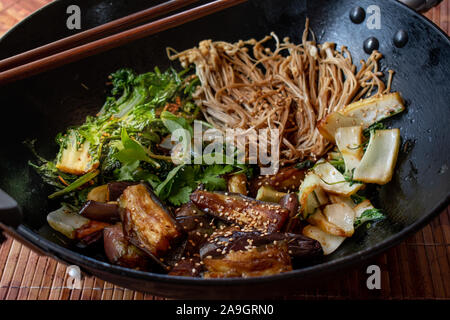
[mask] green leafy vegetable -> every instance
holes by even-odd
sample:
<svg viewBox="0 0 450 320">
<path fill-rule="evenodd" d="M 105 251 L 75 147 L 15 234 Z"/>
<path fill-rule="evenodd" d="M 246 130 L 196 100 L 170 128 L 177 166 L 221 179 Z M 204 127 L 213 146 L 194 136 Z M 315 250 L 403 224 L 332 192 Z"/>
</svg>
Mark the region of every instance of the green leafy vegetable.
<svg viewBox="0 0 450 320">
<path fill-rule="evenodd" d="M 169 196 L 168 200 L 173 204 L 177 206 L 181 205 L 188 202 L 190 200 L 189 197 L 193 190 L 190 186 L 185 186 L 181 188 L 177 190 L 178 191 L 170 196 Z"/>
<path fill-rule="evenodd" d="M 160 167 L 159 163 L 149 157 L 148 152 L 140 143 L 134 140 L 129 137 L 125 128 L 122 129 L 121 139 L 122 145 L 122 149 L 113 156 L 124 164 L 138 160 L 143 161 L 149 163 L 157 168 Z"/>
<path fill-rule="evenodd" d="M 165 137 L 179 129 L 185 130 L 193 137 L 193 121 L 197 118 L 200 108 L 193 103 L 192 95 L 200 82 L 195 75 L 187 76 L 188 69 L 178 73 L 172 69 L 162 72 L 156 67 L 154 71 L 138 75 L 132 69 L 121 69 L 109 76 L 112 85 L 111 94 L 107 99 L 102 108 L 95 116 L 88 116 L 82 125 L 70 128 L 66 132 L 58 134 L 57 139 L 60 149 L 55 162 L 43 160 L 33 166 L 46 182 L 60 189 L 49 197 L 53 198 L 69 193 L 77 205 L 85 198 L 88 192 L 96 184 L 92 185 L 94 177 L 97 184 L 103 184 L 112 181 L 145 181 L 149 183 L 160 198 L 176 205 L 188 202 L 190 193 L 201 184 L 208 190 L 226 190 L 226 181 L 223 175 L 238 173 L 252 174 L 252 167 L 226 160 L 224 165 L 205 165 L 203 157 L 199 164 L 185 164 L 174 166 L 169 155 L 158 149 L 158 145 Z M 61 171 L 57 165 L 64 152 L 73 152 L 73 156 L 83 152 L 83 159 L 90 161 L 84 168 L 86 173 L 81 177 Z M 200 120 L 204 128 L 211 128 L 209 124 Z M 65 155 L 65 159 L 80 159 L 76 156 L 69 157 Z M 93 164 L 99 168 L 92 172 Z"/>
<path fill-rule="evenodd" d="M 189 201 L 189 195 L 198 185 L 203 184 L 206 189 L 210 191 L 221 190 L 226 190 L 226 181 L 223 177 L 223 175 L 233 172 L 236 166 L 230 165 L 213 164 L 215 165 L 181 165 L 176 167 L 170 171 L 165 180 L 156 188 L 155 192 L 162 200 L 166 199 L 174 205 L 178 205 Z"/>
<path fill-rule="evenodd" d="M 367 209 L 362 213 L 360 217 L 356 218 L 354 222 L 354 227 L 356 228 L 367 222 L 374 222 L 379 221 L 385 219 L 385 216 L 380 209 Z"/>
<path fill-rule="evenodd" d="M 30 150 L 37 159 L 37 164 L 30 161 L 27 163 L 40 175 L 44 182 L 57 188 L 58 189 L 62 189 L 67 186 L 63 184 L 63 180 L 64 181 L 69 184 L 77 179 L 77 176 L 71 174 L 67 174 L 59 171 L 56 167 L 55 163 L 47 160 L 39 155 L 38 154 L 35 149 L 35 140 L 27 140 L 23 142 Z"/>
<path fill-rule="evenodd" d="M 131 181 L 135 179 L 135 173 L 136 171 L 139 166 L 140 161 L 139 160 L 135 160 L 124 165 L 119 169 L 117 170 L 116 175 L 118 181 Z"/>
<path fill-rule="evenodd" d="M 234 168 L 232 165 L 224 165 L 214 164 L 216 165 L 207 166 L 203 173 L 198 178 L 198 182 L 204 184 L 207 189 L 211 191 L 218 190 L 222 190 L 226 188 L 226 183 L 225 179 L 220 176 L 232 172 Z"/>
<path fill-rule="evenodd" d="M 173 185 L 174 179 L 177 174 L 184 166 L 185 165 L 179 165 L 170 171 L 165 180 L 160 184 L 158 186 L 155 191 L 156 195 L 162 198 L 163 199 L 168 197 L 170 193 L 172 185 Z"/>
<path fill-rule="evenodd" d="M 163 111 L 160 116 L 163 123 L 166 127 L 171 133 L 179 129 L 183 129 L 188 131 L 190 134 L 192 138 L 193 135 L 193 128 L 185 118 L 175 116 L 175 115 L 167 111 Z"/>
<path fill-rule="evenodd" d="M 371 133 L 377 130 L 382 130 L 386 129 L 386 127 L 383 123 L 379 122 L 376 122 L 364 130 L 363 129 L 363 133 L 364 137 L 369 138 Z"/>
</svg>

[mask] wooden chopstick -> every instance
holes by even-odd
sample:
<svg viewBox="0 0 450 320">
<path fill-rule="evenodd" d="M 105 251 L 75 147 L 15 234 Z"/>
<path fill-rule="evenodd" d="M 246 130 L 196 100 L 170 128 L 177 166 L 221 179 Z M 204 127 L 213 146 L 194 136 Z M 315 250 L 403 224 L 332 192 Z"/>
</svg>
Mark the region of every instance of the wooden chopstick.
<svg viewBox="0 0 450 320">
<path fill-rule="evenodd" d="M 57 53 L 98 39 L 124 30 L 149 21 L 149 20 L 171 12 L 178 9 L 189 5 L 199 0 L 172 0 L 138 12 L 79 33 L 31 50 L 19 54 L 0 61 L 0 71 L 2 71 Z"/>
<path fill-rule="evenodd" d="M 242 3 L 248 0 L 217 0 L 212 2 L 146 24 L 115 34 L 63 51 L 42 58 L 7 70 L 0 73 L 0 85 L 19 80 L 71 63 L 90 56 L 95 55 L 131 42 L 151 35 L 186 23 Z"/>
</svg>

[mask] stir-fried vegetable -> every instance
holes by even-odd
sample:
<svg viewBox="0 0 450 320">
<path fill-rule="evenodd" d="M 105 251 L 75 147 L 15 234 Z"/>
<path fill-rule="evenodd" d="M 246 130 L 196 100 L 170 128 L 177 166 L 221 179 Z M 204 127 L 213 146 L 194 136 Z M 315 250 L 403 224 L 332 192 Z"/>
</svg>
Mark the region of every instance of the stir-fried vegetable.
<svg viewBox="0 0 450 320">
<path fill-rule="evenodd" d="M 67 237 L 71 239 L 75 239 L 76 235 L 76 230 L 84 226 L 85 225 L 89 224 L 90 220 L 77 214 L 70 207 L 64 206 L 48 214 L 47 219 L 48 222 L 51 227 L 63 234 Z"/>
<path fill-rule="evenodd" d="M 280 230 L 289 215 L 289 211 L 278 204 L 260 201 L 237 194 L 233 194 L 196 190 L 190 197 L 192 202 L 198 207 L 204 211 L 220 219 L 243 226 L 247 226 L 263 232 L 272 232 Z"/>
<path fill-rule="evenodd" d="M 59 189 L 49 198 L 65 196 L 65 201 L 80 207 L 85 200 L 104 202 L 105 190 L 101 183 L 120 181 L 145 181 L 151 185 L 160 197 L 174 205 L 178 205 L 188 202 L 190 193 L 194 191 L 200 183 L 208 190 L 226 190 L 227 185 L 224 175 L 234 172 L 249 173 L 246 165 L 192 165 L 184 164 L 173 166 L 171 154 L 167 154 L 167 149 L 160 148 L 159 143 L 169 137 L 172 132 L 181 127 L 193 135 L 192 123 L 199 115 L 199 109 L 193 102 L 192 95 L 198 82 L 196 77 L 186 76 L 185 72 L 177 73 L 171 69 L 163 73 L 156 68 L 155 71 L 139 75 L 128 69 L 121 69 L 110 76 L 113 87 L 111 93 L 100 112 L 95 116 L 88 116 L 85 123 L 80 126 L 71 128 L 65 133 L 59 134 L 56 140 L 60 146 L 60 150 L 54 162 L 39 158 L 41 165 L 33 165 L 46 181 Z"/>
<path fill-rule="evenodd" d="M 353 209 L 344 203 L 339 203 L 335 204 L 329 204 L 324 208 L 323 213 L 327 220 L 331 223 L 335 225 L 343 231 L 342 236 L 349 237 L 353 235 L 354 229 L 354 225 L 355 213 Z"/>
<path fill-rule="evenodd" d="M 319 177 L 313 173 L 309 173 L 305 178 L 299 190 L 299 195 L 300 211 L 303 217 L 303 218 L 307 219 L 311 215 L 315 213 L 316 209 L 328 202 L 328 198 L 321 187 L 321 182 Z"/>
<path fill-rule="evenodd" d="M 234 193 L 239 193 L 243 195 L 247 195 L 248 191 L 247 190 L 247 178 L 245 174 L 241 173 L 239 174 L 235 174 L 231 176 L 228 180 L 228 191 Z"/>
<path fill-rule="evenodd" d="M 335 143 L 335 136 L 338 129 L 343 127 L 362 126 L 363 128 L 367 128 L 375 123 L 399 113 L 404 110 L 404 106 L 403 101 L 399 93 L 392 93 L 361 100 L 348 105 L 342 110 L 331 113 L 320 121 L 317 127 L 320 133 L 328 140 Z"/>
<path fill-rule="evenodd" d="M 317 127 L 320 133 L 329 141 L 335 143 L 335 135 L 337 130 L 342 127 L 348 127 L 360 125 L 356 119 L 352 117 L 343 115 L 339 112 L 333 112 L 324 118 L 318 123 Z"/>
<path fill-rule="evenodd" d="M 146 270 L 150 264 L 148 256 L 144 252 L 133 245 L 125 238 L 123 231 L 123 227 L 121 223 L 118 223 L 113 226 L 106 227 L 103 232 L 105 254 L 110 262 L 125 267 Z"/>
<path fill-rule="evenodd" d="M 350 196 L 358 191 L 362 187 L 361 183 L 354 182 L 353 180 L 348 181 L 348 179 L 333 166 L 329 163 L 325 161 L 320 161 L 322 162 L 318 162 L 312 170 L 320 179 L 320 186 L 326 191 L 331 193 L 340 195 L 345 196 Z"/>
<path fill-rule="evenodd" d="M 66 194 L 80 187 L 87 183 L 93 179 L 100 173 L 99 170 L 94 170 L 96 171 L 89 172 L 79 178 L 69 185 L 63 189 L 54 193 L 49 196 L 50 199 L 53 198 Z"/>
<path fill-rule="evenodd" d="M 90 142 L 86 141 L 82 143 L 77 131 L 71 129 L 67 134 L 66 138 L 61 140 L 62 145 L 56 166 L 57 169 L 63 172 L 77 175 L 81 175 L 85 174 L 99 166 L 99 161 L 97 157 L 93 157 L 90 153 Z"/>
<path fill-rule="evenodd" d="M 287 194 L 287 193 L 277 191 L 272 188 L 268 186 L 263 186 L 258 189 L 258 191 L 256 197 L 257 200 L 269 202 L 278 203 L 281 199 L 281 198 Z"/>
<path fill-rule="evenodd" d="M 153 193 L 143 184 L 132 186 L 127 188 L 119 199 L 120 213 L 122 221 L 124 225 L 124 231 L 126 239 L 136 246 L 154 257 L 160 258 L 169 250 L 171 246 L 181 234 L 178 225 L 166 208 L 162 205 Z"/>
<path fill-rule="evenodd" d="M 74 212 L 74 210 L 68 206 L 64 205 L 59 209 L 48 214 L 47 219 L 48 222 L 51 227 L 69 238 L 78 240 L 88 244 L 94 242 L 98 241 L 101 237 L 103 229 L 110 224 L 88 219 Z"/>
<path fill-rule="evenodd" d="M 389 130 L 379 130 L 372 132 L 368 146 L 359 166 L 355 169 L 353 177 L 356 180 L 369 183 L 385 184 L 391 180 L 396 162 L 400 145 L 400 133 L 399 129 L 391 129 Z"/>
<path fill-rule="evenodd" d="M 344 237 L 333 235 L 323 231 L 318 227 L 311 225 L 307 225 L 303 230 L 303 235 L 319 241 L 322 247 L 325 256 L 333 252 L 339 247 L 346 238 Z"/>
<path fill-rule="evenodd" d="M 344 127 L 337 129 L 335 137 L 337 147 L 341 153 L 345 164 L 345 173 L 351 173 L 359 164 L 363 155 L 362 141 L 363 137 L 363 131 L 361 126 L 355 126 L 353 127 Z"/>
<path fill-rule="evenodd" d="M 403 111 L 404 109 L 404 105 L 403 100 L 398 92 L 386 94 L 379 97 L 374 97 L 357 101 L 346 106 L 341 112 L 344 116 L 348 116 L 357 119 L 358 123 L 365 127 L 367 127 L 386 118 L 390 117 Z"/>
<path fill-rule="evenodd" d="M 329 254 L 338 248 L 345 238 L 352 236 L 356 228 L 367 222 L 375 222 L 386 218 L 380 210 L 375 208 L 370 201 L 356 192 L 365 187 L 363 183 L 371 183 L 384 184 L 391 180 L 399 150 L 400 136 L 398 128 L 387 130 L 379 121 L 398 113 L 404 110 L 403 101 L 398 93 L 392 93 L 359 101 L 346 106 L 343 110 L 331 113 L 318 124 L 318 130 L 327 139 L 336 144 L 338 150 L 334 149 L 328 153 L 326 162 L 323 158 L 312 166 L 299 190 L 300 210 L 304 219 L 311 224 L 303 229 L 303 234 L 320 241 L 325 254 Z M 317 190 L 325 190 L 327 201 L 319 201 Z"/>
</svg>

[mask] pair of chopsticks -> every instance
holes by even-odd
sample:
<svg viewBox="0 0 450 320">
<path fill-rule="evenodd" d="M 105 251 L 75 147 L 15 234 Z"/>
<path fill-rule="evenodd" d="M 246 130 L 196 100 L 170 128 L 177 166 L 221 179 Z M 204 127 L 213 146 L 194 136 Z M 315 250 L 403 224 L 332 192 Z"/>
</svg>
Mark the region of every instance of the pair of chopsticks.
<svg viewBox="0 0 450 320">
<path fill-rule="evenodd" d="M 0 85 L 19 80 L 44 72 L 123 45 L 165 30 L 170 29 L 247 1 L 248 0 L 217 0 L 158 20 L 141 25 L 140 24 L 194 3 L 199 0 L 172 0 L 153 7 L 74 35 L 8 58 L 0 61 Z"/>
</svg>

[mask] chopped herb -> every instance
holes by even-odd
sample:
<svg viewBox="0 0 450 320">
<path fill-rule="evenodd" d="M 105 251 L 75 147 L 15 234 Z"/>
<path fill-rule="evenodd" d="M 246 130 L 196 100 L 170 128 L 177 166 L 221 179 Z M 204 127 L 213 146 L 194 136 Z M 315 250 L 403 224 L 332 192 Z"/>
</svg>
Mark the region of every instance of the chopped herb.
<svg viewBox="0 0 450 320">
<path fill-rule="evenodd" d="M 361 215 L 361 216 L 356 219 L 354 223 L 354 227 L 356 228 L 367 222 L 374 222 L 379 221 L 385 219 L 385 216 L 380 209 L 366 209 Z"/>
</svg>

